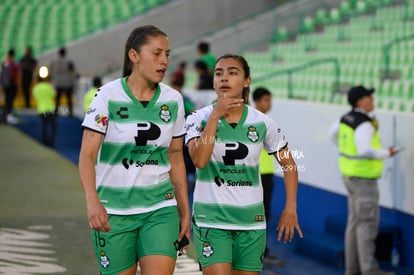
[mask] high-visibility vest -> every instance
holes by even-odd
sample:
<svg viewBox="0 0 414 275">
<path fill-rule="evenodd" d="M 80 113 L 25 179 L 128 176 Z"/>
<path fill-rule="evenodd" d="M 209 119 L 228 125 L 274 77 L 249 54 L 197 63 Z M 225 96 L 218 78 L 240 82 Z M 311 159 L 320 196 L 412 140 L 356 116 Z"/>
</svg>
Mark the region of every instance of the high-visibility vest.
<svg viewBox="0 0 414 275">
<path fill-rule="evenodd" d="M 380 178 L 383 170 L 383 160 L 364 157 L 358 155 L 357 147 L 355 141 L 355 129 L 362 123 L 368 121 L 374 126 L 375 130 L 374 134 L 371 140 L 371 146 L 376 149 L 382 149 L 378 129 L 378 125 L 376 120 L 361 112 L 351 111 L 342 117 L 340 123 L 338 137 L 338 144 L 340 156 L 339 159 L 339 165 L 341 172 L 344 176 L 374 179 Z"/>
<path fill-rule="evenodd" d="M 262 149 L 260 156 L 260 173 L 263 174 L 274 174 L 275 172 L 275 166 L 274 157 L 273 155 L 269 155 L 267 151 L 264 149 Z"/>
</svg>

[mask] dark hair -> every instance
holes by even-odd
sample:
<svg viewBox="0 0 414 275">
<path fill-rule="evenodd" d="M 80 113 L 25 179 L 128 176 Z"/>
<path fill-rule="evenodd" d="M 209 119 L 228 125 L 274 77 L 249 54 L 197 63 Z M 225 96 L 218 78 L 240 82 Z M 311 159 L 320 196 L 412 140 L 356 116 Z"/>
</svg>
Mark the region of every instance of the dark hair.
<svg viewBox="0 0 414 275">
<path fill-rule="evenodd" d="M 178 66 L 183 69 L 186 69 L 187 63 L 185 61 L 181 61 L 183 62 L 180 62 Z"/>
<path fill-rule="evenodd" d="M 195 68 L 197 68 L 203 71 L 208 71 L 208 69 L 207 65 L 203 60 L 199 59 L 197 60 L 196 60 L 194 64 Z"/>
<path fill-rule="evenodd" d="M 271 96 L 271 92 L 266 88 L 262 87 L 260 87 L 256 88 L 253 92 L 252 97 L 254 101 L 259 100 L 264 96 L 266 95 Z"/>
<path fill-rule="evenodd" d="M 15 54 L 15 50 L 12 48 L 10 48 L 8 52 L 9 57 L 10 56 L 13 56 L 14 58 Z"/>
<path fill-rule="evenodd" d="M 209 43 L 204 41 L 200 41 L 202 42 L 199 42 L 198 46 L 198 50 L 202 52 L 202 53 L 206 53 L 209 52 Z"/>
<path fill-rule="evenodd" d="M 66 55 L 66 51 L 65 47 L 61 47 L 59 50 L 59 54 L 62 58 L 63 57 Z"/>
<path fill-rule="evenodd" d="M 98 76 L 97 76 L 93 78 L 93 86 L 96 87 L 100 87 L 102 84 L 101 78 Z"/>
<path fill-rule="evenodd" d="M 128 53 L 130 49 L 135 49 L 139 53 L 142 46 L 148 42 L 148 36 L 153 36 L 151 37 L 162 35 L 168 37 L 165 33 L 155 26 L 153 25 L 145 25 L 136 28 L 131 32 L 126 42 L 125 47 L 124 58 L 123 71 L 122 76 L 124 77 L 130 75 L 132 72 L 132 68 L 133 64 L 129 58 Z"/>
<path fill-rule="evenodd" d="M 245 58 L 242 56 L 234 54 L 224 54 L 217 59 L 215 65 L 222 59 L 228 59 L 228 58 L 237 60 L 238 61 L 239 61 L 242 66 L 244 73 L 245 80 L 246 79 L 250 77 L 250 68 Z M 249 99 L 250 87 L 248 86 L 249 87 L 244 87 L 243 91 L 242 96 L 244 100 L 245 104 L 247 104 L 249 103 Z"/>
</svg>

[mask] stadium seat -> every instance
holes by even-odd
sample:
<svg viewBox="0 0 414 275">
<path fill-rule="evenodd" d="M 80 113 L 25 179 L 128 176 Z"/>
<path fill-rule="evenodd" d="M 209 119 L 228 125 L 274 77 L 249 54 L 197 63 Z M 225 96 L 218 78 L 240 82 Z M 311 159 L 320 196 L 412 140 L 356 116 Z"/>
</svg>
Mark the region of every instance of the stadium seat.
<svg viewBox="0 0 414 275">
<path fill-rule="evenodd" d="M 279 39 L 273 39 L 270 43 L 268 52 L 255 53 L 255 57 L 246 52 L 246 57 L 251 65 L 254 78 L 267 73 L 274 68 L 274 61 L 269 58 L 258 58 L 259 55 L 268 56 L 272 51 L 276 51 L 279 57 L 283 57 L 283 61 L 278 64 L 277 70 L 292 68 L 303 65 L 309 62 L 328 57 L 333 57 L 338 59 L 340 66 L 340 82 L 344 87 L 361 84 L 376 88 L 379 103 L 378 108 L 400 111 L 412 111 L 412 106 L 406 103 L 414 100 L 412 88 L 414 53 L 412 49 L 414 45 L 414 39 L 393 46 L 390 50 L 390 69 L 395 79 L 382 79 L 382 73 L 385 68 L 384 45 L 399 37 L 414 35 L 414 21 L 404 21 L 405 5 L 393 5 L 387 0 L 377 2 L 375 15 L 367 12 L 370 0 L 360 1 L 344 1 L 342 7 L 348 5 L 352 12 L 348 22 L 342 25 L 340 7 L 335 7 L 330 10 L 329 15 L 330 20 L 326 22 L 322 32 L 311 32 L 312 28 L 319 22 L 323 22 L 317 15 L 321 10 L 316 11 L 314 17 L 310 16 L 304 18 L 299 29 L 299 33 L 294 40 L 281 43 Z M 335 73 L 330 64 L 325 66 L 315 66 L 293 74 L 295 79 L 303 77 L 303 81 L 294 83 L 294 93 L 311 101 L 330 102 Z M 265 84 L 278 90 L 278 96 L 286 96 L 280 90 L 287 90 L 281 86 L 286 84 L 260 80 L 257 85 Z M 346 100 L 334 97 L 333 103 L 347 105 Z M 381 30 L 371 31 L 374 15 L 377 26 L 381 26 Z M 316 51 L 308 52 L 304 51 L 310 44 Z M 347 40 L 340 41 L 336 38 L 342 34 Z M 409 5 L 414 7 L 414 1 L 410 0 Z M 307 93 L 303 91 L 311 91 Z"/>
<path fill-rule="evenodd" d="M 71 41 L 77 39 L 104 28 L 110 27 L 138 14 L 165 3 L 170 0 L 123 1 L 115 0 L 103 0 L 98 2 L 90 0 L 56 1 L 24 0 L 16 1 L 5 0 L 0 2 L 0 26 L 2 30 L 0 33 L 0 39 L 2 42 L 0 49 L 0 56 L 5 56 L 10 45 L 14 46 L 18 57 L 22 54 L 26 45 L 32 45 L 35 54 L 39 54 L 54 47 L 58 47 Z"/>
</svg>

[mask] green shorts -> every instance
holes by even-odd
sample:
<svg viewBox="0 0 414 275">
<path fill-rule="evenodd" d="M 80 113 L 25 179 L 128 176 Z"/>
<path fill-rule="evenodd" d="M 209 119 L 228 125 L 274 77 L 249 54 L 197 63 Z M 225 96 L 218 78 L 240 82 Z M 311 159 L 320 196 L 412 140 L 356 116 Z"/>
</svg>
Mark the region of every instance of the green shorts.
<svg viewBox="0 0 414 275">
<path fill-rule="evenodd" d="M 222 263 L 231 263 L 234 270 L 239 270 L 257 272 L 263 271 L 263 260 L 266 243 L 266 230 L 228 230 L 212 228 L 200 228 L 193 223 L 193 230 L 194 242 L 198 259 L 202 267 L 205 267 L 213 264 Z"/>
<path fill-rule="evenodd" d="M 174 243 L 178 238 L 179 234 L 179 219 L 177 206 L 163 208 L 147 213 L 132 215 L 109 215 L 110 232 L 100 232 L 89 230 L 101 273 L 102 274 L 117 274 L 128 269 L 136 263 L 141 257 L 149 255 L 165 255 L 170 257 L 176 259 L 177 253 Z"/>
</svg>

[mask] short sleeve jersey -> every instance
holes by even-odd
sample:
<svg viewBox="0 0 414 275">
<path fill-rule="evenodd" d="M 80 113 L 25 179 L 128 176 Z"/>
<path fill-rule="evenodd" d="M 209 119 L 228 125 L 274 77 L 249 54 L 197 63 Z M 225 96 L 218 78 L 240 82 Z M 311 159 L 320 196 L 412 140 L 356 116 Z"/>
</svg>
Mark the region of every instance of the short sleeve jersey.
<svg viewBox="0 0 414 275">
<path fill-rule="evenodd" d="M 126 78 L 121 78 L 108 83 L 101 88 L 92 101 L 83 121 L 82 126 L 103 134 L 103 141 L 97 158 L 96 169 L 96 186 L 99 197 L 104 206 L 110 214 L 124 215 L 144 213 L 169 206 L 176 205 L 173 188 L 169 175 L 170 165 L 167 152 L 172 139 L 185 136 L 185 125 L 183 101 L 181 94 L 163 83 L 159 83 L 152 100 L 145 106 L 135 98 L 126 83 Z"/>
<path fill-rule="evenodd" d="M 194 193 L 193 213 L 196 224 L 201 227 L 206 227 L 235 230 L 266 229 L 263 201 L 263 190 L 261 184 L 259 169 L 260 153 L 263 147 L 270 153 L 274 153 L 286 147 L 287 143 L 281 130 L 273 120 L 268 116 L 245 104 L 243 113 L 239 122 L 234 129 L 224 118 L 220 119 L 217 128 L 214 148 L 210 159 L 205 167 L 197 170 L 196 185 Z M 200 136 L 215 105 L 209 105 L 188 116 L 186 124 L 187 133 L 186 138 L 186 145 L 191 140 Z M 210 142 L 200 140 L 196 142 Z"/>
</svg>

